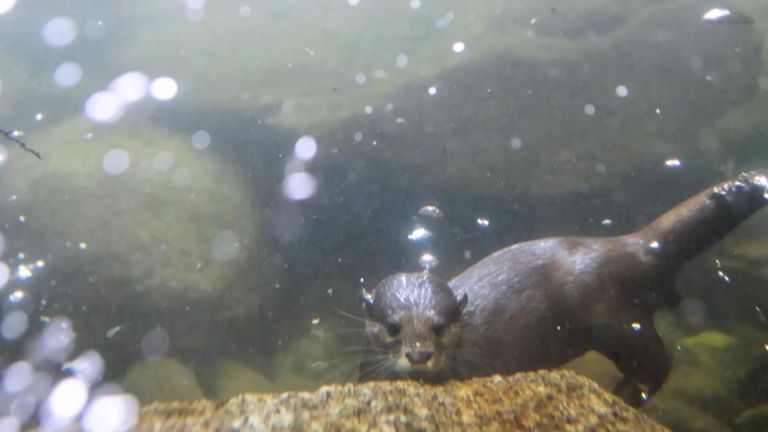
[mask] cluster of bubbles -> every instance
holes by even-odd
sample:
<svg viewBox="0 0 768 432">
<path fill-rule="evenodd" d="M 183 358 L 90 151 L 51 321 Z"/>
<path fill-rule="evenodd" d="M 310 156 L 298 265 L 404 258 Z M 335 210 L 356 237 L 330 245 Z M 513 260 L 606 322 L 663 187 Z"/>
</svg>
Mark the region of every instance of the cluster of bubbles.
<svg viewBox="0 0 768 432">
<path fill-rule="evenodd" d="M 144 98 L 148 95 L 159 101 L 166 101 L 174 98 L 178 92 L 178 84 L 173 78 L 165 76 L 151 79 L 145 74 L 138 71 L 130 71 L 119 76 L 112 80 L 106 89 L 94 93 L 85 101 L 84 112 L 88 118 L 98 123 L 113 123 L 121 118 L 127 106 Z"/>
<path fill-rule="evenodd" d="M 135 397 L 124 392 L 116 383 L 100 383 L 106 365 L 102 357 L 96 350 L 86 350 L 70 360 L 75 346 L 75 333 L 71 321 L 64 317 L 40 317 L 41 322 L 45 323 L 40 334 L 22 340 L 30 325 L 29 306 L 24 289 L 10 289 L 12 278 L 22 282 L 33 274 L 31 268 L 45 265 L 20 265 L 15 277 L 11 276 L 8 264 L 0 260 L 0 293 L 7 294 L 0 323 L 0 344 L 9 347 L 25 342 L 24 357 L 3 365 L 0 374 L 0 431 L 7 432 L 20 431 L 26 425 L 38 424 L 45 430 L 73 429 L 77 424 L 83 431 L 127 431 L 136 425 L 139 412 L 139 402 Z M 5 244 L 4 236 L 0 232 L 0 256 L 4 254 Z"/>
<path fill-rule="evenodd" d="M 417 247 L 421 252 L 419 259 L 419 264 L 425 269 L 430 269 L 435 267 L 439 264 L 439 260 L 431 251 L 431 245 L 430 240 L 434 237 L 433 233 L 428 227 L 444 217 L 443 211 L 435 204 L 426 204 L 419 209 L 415 218 L 416 222 L 406 236 L 413 246 Z M 482 230 L 488 229 L 491 223 L 489 218 L 478 216 L 475 221 L 476 226 Z M 465 251 L 465 257 L 471 260 L 471 252 Z"/>
<path fill-rule="evenodd" d="M 289 200 L 294 201 L 300 201 L 305 200 L 313 196 L 317 189 L 317 180 L 313 175 L 306 171 L 306 164 L 316 156 L 318 148 L 317 142 L 313 136 L 307 135 L 303 135 L 295 142 L 293 156 L 285 166 L 282 188 L 283 195 Z"/>
</svg>

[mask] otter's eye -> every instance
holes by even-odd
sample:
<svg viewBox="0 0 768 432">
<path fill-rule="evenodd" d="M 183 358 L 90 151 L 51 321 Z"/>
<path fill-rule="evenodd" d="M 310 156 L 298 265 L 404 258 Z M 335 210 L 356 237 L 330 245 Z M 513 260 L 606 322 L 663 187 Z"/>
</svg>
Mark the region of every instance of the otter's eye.
<svg viewBox="0 0 768 432">
<path fill-rule="evenodd" d="M 447 324 L 445 323 L 437 323 L 432 325 L 432 330 L 434 334 L 436 337 L 440 338 L 444 335 L 447 328 Z"/>
<path fill-rule="evenodd" d="M 401 328 L 400 324 L 390 322 L 385 325 L 385 329 L 386 329 L 388 335 L 393 338 L 399 335 Z"/>
</svg>

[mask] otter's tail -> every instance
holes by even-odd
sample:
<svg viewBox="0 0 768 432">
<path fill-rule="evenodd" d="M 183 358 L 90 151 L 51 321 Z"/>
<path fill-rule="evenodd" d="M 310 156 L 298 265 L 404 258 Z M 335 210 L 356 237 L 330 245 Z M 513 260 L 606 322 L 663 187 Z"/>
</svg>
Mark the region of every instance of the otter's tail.
<svg viewBox="0 0 768 432">
<path fill-rule="evenodd" d="M 671 270 L 676 269 L 687 261 L 700 253 L 727 234 L 734 228 L 768 203 L 768 171 L 764 170 L 742 174 L 731 180 L 713 186 L 690 198 L 664 214 L 638 233 L 654 253 L 659 265 Z"/>
</svg>

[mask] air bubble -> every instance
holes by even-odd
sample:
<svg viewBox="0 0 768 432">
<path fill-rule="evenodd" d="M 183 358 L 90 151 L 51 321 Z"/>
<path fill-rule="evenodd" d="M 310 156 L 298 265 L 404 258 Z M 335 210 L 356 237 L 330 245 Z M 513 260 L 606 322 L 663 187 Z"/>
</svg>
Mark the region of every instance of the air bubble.
<svg viewBox="0 0 768 432">
<path fill-rule="evenodd" d="M 28 316 L 24 311 L 16 310 L 9 313 L 4 317 L 0 326 L 0 333 L 5 340 L 11 341 L 17 339 L 25 333 L 28 327 Z"/>
<path fill-rule="evenodd" d="M 126 150 L 120 148 L 116 148 L 108 151 L 104 156 L 102 160 L 102 167 L 105 172 L 110 175 L 119 175 L 124 173 L 129 168 L 131 160 L 130 155 Z"/>
<path fill-rule="evenodd" d="M 161 358 L 168 350 L 170 346 L 170 338 L 168 333 L 163 327 L 156 327 L 145 334 L 141 341 L 140 345 L 142 354 L 145 359 L 149 360 Z"/>
<path fill-rule="evenodd" d="M 71 18 L 64 16 L 59 16 L 51 19 L 44 25 L 41 31 L 41 36 L 47 45 L 54 47 L 63 47 L 73 42 L 77 35 L 77 25 Z"/>
<path fill-rule="evenodd" d="M 240 241 L 236 233 L 231 230 L 225 230 L 218 233 L 214 238 L 212 242 L 212 253 L 215 260 L 221 262 L 231 260 L 237 258 L 240 253 Z"/>
<path fill-rule="evenodd" d="M 307 199 L 314 195 L 317 187 L 317 181 L 314 176 L 306 172 L 297 172 L 286 176 L 283 182 L 282 189 L 284 196 L 290 200 L 298 201 Z"/>
<path fill-rule="evenodd" d="M 192 144 L 195 149 L 199 150 L 203 150 L 209 147 L 211 141 L 211 137 L 209 133 L 205 130 L 198 130 L 193 134 L 192 139 Z"/>
<path fill-rule="evenodd" d="M 302 160 L 307 161 L 311 160 L 315 156 L 318 147 L 315 138 L 309 135 L 304 135 L 299 138 L 295 144 L 294 149 L 294 153 L 297 158 Z"/>
</svg>

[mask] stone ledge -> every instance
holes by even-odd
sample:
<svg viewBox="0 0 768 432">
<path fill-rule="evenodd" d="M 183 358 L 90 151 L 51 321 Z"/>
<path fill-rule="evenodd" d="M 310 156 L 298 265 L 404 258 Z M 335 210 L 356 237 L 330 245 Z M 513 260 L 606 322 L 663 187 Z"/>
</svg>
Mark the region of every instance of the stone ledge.
<svg viewBox="0 0 768 432">
<path fill-rule="evenodd" d="M 222 402 L 207 401 L 154 403 L 143 408 L 137 431 L 235 431 L 358 431 L 362 430 L 401 431 L 421 430 L 546 431 L 667 431 L 644 414 L 631 408 L 593 382 L 570 371 L 540 371 L 503 377 L 496 376 L 440 385 L 429 385 L 406 381 L 357 384 L 329 385 L 312 392 L 289 392 L 277 394 L 243 394 Z"/>
</svg>

